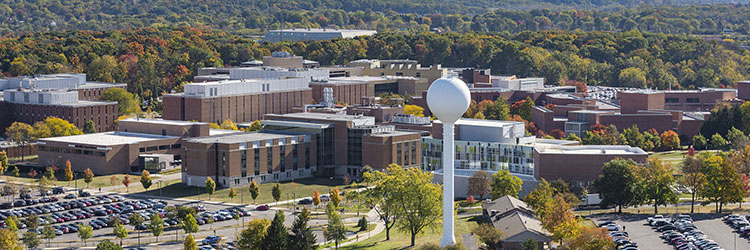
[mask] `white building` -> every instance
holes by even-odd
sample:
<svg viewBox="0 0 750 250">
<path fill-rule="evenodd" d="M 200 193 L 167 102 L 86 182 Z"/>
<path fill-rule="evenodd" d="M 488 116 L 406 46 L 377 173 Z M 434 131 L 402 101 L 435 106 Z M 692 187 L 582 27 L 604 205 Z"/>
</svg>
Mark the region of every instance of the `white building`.
<svg viewBox="0 0 750 250">
<path fill-rule="evenodd" d="M 236 80 L 230 80 L 196 83 L 192 83 L 184 85 L 184 95 L 191 97 L 210 97 L 221 96 L 242 95 L 267 92 L 273 92 L 309 89 L 309 80 L 302 78 L 284 78 L 282 79 L 258 79 Z"/>
<path fill-rule="evenodd" d="M 307 28 L 303 29 L 295 29 L 269 30 L 263 38 L 264 41 L 272 42 L 287 41 L 325 40 L 329 40 L 339 38 L 351 38 L 359 36 L 367 36 L 376 34 L 378 31 L 370 30 L 358 30 L 336 29 L 318 29 Z"/>
</svg>

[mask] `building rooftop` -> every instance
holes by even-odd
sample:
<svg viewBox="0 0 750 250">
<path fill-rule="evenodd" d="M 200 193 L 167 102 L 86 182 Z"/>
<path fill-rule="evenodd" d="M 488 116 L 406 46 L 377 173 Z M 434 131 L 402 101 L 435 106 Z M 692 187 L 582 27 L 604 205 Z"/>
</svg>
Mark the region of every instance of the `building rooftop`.
<svg viewBox="0 0 750 250">
<path fill-rule="evenodd" d="M 524 122 L 511 121 L 489 120 L 476 119 L 466 118 L 462 118 L 457 121 L 456 121 L 455 125 L 461 125 L 482 126 L 489 127 L 510 126 L 515 125 L 524 124 Z M 439 120 L 434 120 L 433 123 L 443 123 Z"/>
<path fill-rule="evenodd" d="M 59 137 L 55 137 L 40 139 L 40 143 L 49 142 L 54 142 L 76 144 L 81 144 L 101 146 L 109 146 L 129 144 L 134 144 L 143 142 L 167 139 L 178 138 L 173 136 L 165 136 L 150 134 L 128 132 L 116 131 L 110 131 L 112 132 L 107 132 L 87 134 Z"/>
<path fill-rule="evenodd" d="M 94 106 L 112 104 L 117 104 L 117 102 L 105 101 L 94 101 L 80 100 L 76 102 L 63 103 L 57 104 L 36 104 L 39 105 L 49 105 L 58 106 L 77 107 L 81 107 Z"/>
<path fill-rule="evenodd" d="M 213 136 L 191 138 L 187 140 L 188 142 L 199 143 L 215 143 L 230 144 L 248 142 L 269 140 L 287 138 L 294 138 L 304 134 L 299 134 L 284 132 L 285 133 L 277 132 L 251 132 L 249 133 L 238 133 L 218 135 Z"/>
<path fill-rule="evenodd" d="M 336 33 L 338 32 L 343 33 L 358 32 L 356 33 L 363 32 L 377 32 L 374 30 L 365 30 L 343 29 L 325 29 L 307 28 L 303 28 L 301 29 L 291 29 L 273 30 L 269 30 L 269 32 L 281 32 L 279 31 L 288 32 L 313 33 Z"/>
<path fill-rule="evenodd" d="M 574 146 L 547 146 L 537 145 L 535 148 L 539 154 L 561 154 L 572 155 L 585 154 L 594 155 L 598 154 L 611 155 L 647 155 L 647 153 L 640 148 L 623 145 L 596 145 Z"/>
<path fill-rule="evenodd" d="M 136 122 L 147 124 L 171 125 L 190 125 L 203 124 L 207 124 L 209 123 L 201 122 L 184 121 L 176 120 L 169 120 L 157 119 L 135 118 L 125 118 L 127 119 L 123 119 L 123 121 L 127 121 Z"/>
<path fill-rule="evenodd" d="M 125 87 L 128 85 L 125 83 L 110 83 L 104 82 L 88 81 L 83 84 L 78 86 L 78 89 L 84 89 L 99 88 L 120 87 Z"/>
<path fill-rule="evenodd" d="M 261 121 L 262 125 L 278 126 L 297 127 L 302 128 L 323 129 L 328 128 L 333 125 L 329 123 L 318 123 L 306 122 L 290 121 L 268 120 Z M 252 123 L 243 123 L 240 125 L 249 127 Z"/>
</svg>

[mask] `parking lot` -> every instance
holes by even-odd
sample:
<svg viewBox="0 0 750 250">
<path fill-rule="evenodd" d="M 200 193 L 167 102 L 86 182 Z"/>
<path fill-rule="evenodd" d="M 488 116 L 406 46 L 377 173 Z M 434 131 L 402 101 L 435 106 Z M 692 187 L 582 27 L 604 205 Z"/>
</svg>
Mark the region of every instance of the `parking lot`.
<svg viewBox="0 0 750 250">
<path fill-rule="evenodd" d="M 609 214 L 605 215 L 597 215 L 590 218 L 597 224 L 607 221 L 612 221 L 619 225 L 624 226 L 624 231 L 629 232 L 630 240 L 638 244 L 639 249 L 645 249 L 668 250 L 675 249 L 675 246 L 668 244 L 665 239 L 660 238 L 663 233 L 657 231 L 658 227 L 653 227 L 647 223 L 648 215 L 624 215 Z M 720 248 L 725 249 L 750 249 L 750 242 L 745 238 L 740 237 L 735 233 L 733 228 L 725 223 L 720 215 L 706 214 L 697 214 L 692 216 L 693 224 L 697 231 L 703 233 L 707 240 L 717 243 Z M 672 217 L 665 215 L 666 219 Z"/>
<path fill-rule="evenodd" d="M 181 206 L 199 209 L 196 215 L 200 231 L 195 234 L 196 241 L 200 241 L 209 236 L 216 235 L 221 236 L 224 243 L 234 241 L 237 230 L 241 227 L 240 223 L 249 221 L 256 218 L 272 219 L 276 211 L 272 209 L 265 211 L 255 210 L 256 206 L 245 206 L 239 207 L 229 204 L 195 201 L 184 201 L 165 199 L 149 199 L 133 195 L 101 194 L 86 194 L 79 198 L 76 192 L 68 192 L 51 194 L 42 196 L 39 193 L 14 197 L 15 202 L 6 196 L 0 204 L 0 220 L 10 216 L 16 216 L 20 218 L 20 223 L 24 222 L 24 218 L 32 214 L 40 215 L 40 224 L 37 230 L 41 229 L 48 223 L 54 226 L 58 235 L 49 247 L 71 247 L 82 246 L 81 242 L 76 233 L 78 223 L 90 224 L 94 229 L 94 235 L 88 242 L 96 242 L 106 238 L 110 240 L 114 238 L 111 218 L 117 217 L 123 223 L 130 233 L 122 245 L 129 246 L 138 245 L 138 235 L 134 227 L 127 224 L 128 217 L 133 213 L 138 213 L 142 215 L 147 226 L 152 214 L 157 213 L 164 217 L 164 231 L 158 240 L 162 241 L 169 240 L 181 242 L 185 236 L 177 221 L 169 220 L 164 209 L 168 206 Z M 140 240 L 142 244 L 151 243 L 156 241 L 147 228 L 141 226 Z M 284 223 L 290 227 L 293 221 L 290 213 L 286 212 L 287 219 Z M 209 224 L 209 217 L 216 222 Z M 235 219 L 235 214 L 244 215 Z M 25 232 L 29 229 L 20 229 L 19 232 Z M 0 227 L 4 227 L 4 222 L 0 222 Z M 41 246 L 46 247 L 46 239 Z M 146 249 L 158 248 L 154 246 Z M 213 249 L 206 246 L 204 249 Z"/>
</svg>

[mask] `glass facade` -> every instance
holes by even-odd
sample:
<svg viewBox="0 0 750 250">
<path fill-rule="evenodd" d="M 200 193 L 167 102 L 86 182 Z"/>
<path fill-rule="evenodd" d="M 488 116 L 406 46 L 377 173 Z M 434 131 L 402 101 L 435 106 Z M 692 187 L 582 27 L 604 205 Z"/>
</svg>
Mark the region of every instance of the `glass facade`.
<svg viewBox="0 0 750 250">
<path fill-rule="evenodd" d="M 497 171 L 501 169 L 507 170 L 514 174 L 532 176 L 534 175 L 534 164 L 533 147 L 529 145 L 517 145 L 496 143 L 465 141 L 455 141 L 455 169 Z M 422 139 L 422 166 L 423 170 L 430 171 L 441 169 L 442 163 L 442 140 L 428 137 Z"/>
</svg>

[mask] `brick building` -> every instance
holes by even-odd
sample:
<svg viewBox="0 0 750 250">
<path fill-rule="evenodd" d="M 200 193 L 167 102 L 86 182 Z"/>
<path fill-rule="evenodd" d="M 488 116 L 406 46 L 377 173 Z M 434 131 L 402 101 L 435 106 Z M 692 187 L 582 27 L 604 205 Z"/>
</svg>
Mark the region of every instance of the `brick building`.
<svg viewBox="0 0 750 250">
<path fill-rule="evenodd" d="M 382 76 L 384 77 L 362 76 L 357 76 L 353 77 L 346 77 L 332 78 L 322 81 L 313 81 L 309 83 L 312 90 L 312 97 L 314 101 L 318 103 L 322 101 L 324 96 L 324 88 L 331 88 L 333 91 L 333 96 L 336 101 L 351 105 L 363 104 L 363 97 L 376 96 L 387 93 L 394 93 L 404 95 L 413 95 L 426 91 L 429 87 L 430 82 L 423 78 Z"/>
<path fill-rule="evenodd" d="M 750 81 L 739 81 L 737 85 L 737 92 L 738 90 L 737 96 L 738 98 L 746 101 L 750 101 Z"/>
<path fill-rule="evenodd" d="M 550 181 L 560 179 L 564 180 L 574 187 L 586 187 L 591 186 L 598 177 L 604 164 L 616 158 L 632 159 L 639 163 L 645 163 L 649 155 L 639 148 L 619 145 L 615 146 L 597 145 L 575 146 L 537 145 L 534 150 L 535 174 L 536 178 L 543 178 Z"/>
<path fill-rule="evenodd" d="M 265 79 L 233 80 L 186 84 L 184 93 L 163 95 L 163 119 L 176 120 L 210 122 L 220 123 L 225 120 L 231 120 L 235 122 L 250 122 L 263 119 L 264 114 L 273 113 L 278 113 L 282 114 L 292 112 L 294 107 L 299 107 L 312 102 L 312 95 L 311 90 L 308 86 L 308 80 L 303 78 L 281 78 L 277 79 Z"/>
<path fill-rule="evenodd" d="M 433 65 L 429 67 L 423 67 L 415 60 L 389 60 L 367 59 L 362 59 L 350 62 L 350 66 L 359 67 L 363 67 L 362 74 L 366 76 L 404 76 L 427 79 L 427 83 L 431 83 L 440 78 L 447 76 L 447 69 L 440 66 L 442 65 Z"/>
<path fill-rule="evenodd" d="M 697 90 L 675 90 L 661 91 L 645 90 L 621 91 L 617 93 L 621 108 L 623 114 L 631 114 L 641 110 L 661 110 L 659 109 L 690 111 L 709 111 L 714 108 L 717 104 L 734 100 L 738 95 L 738 90 L 732 89 L 705 88 Z"/>
</svg>

